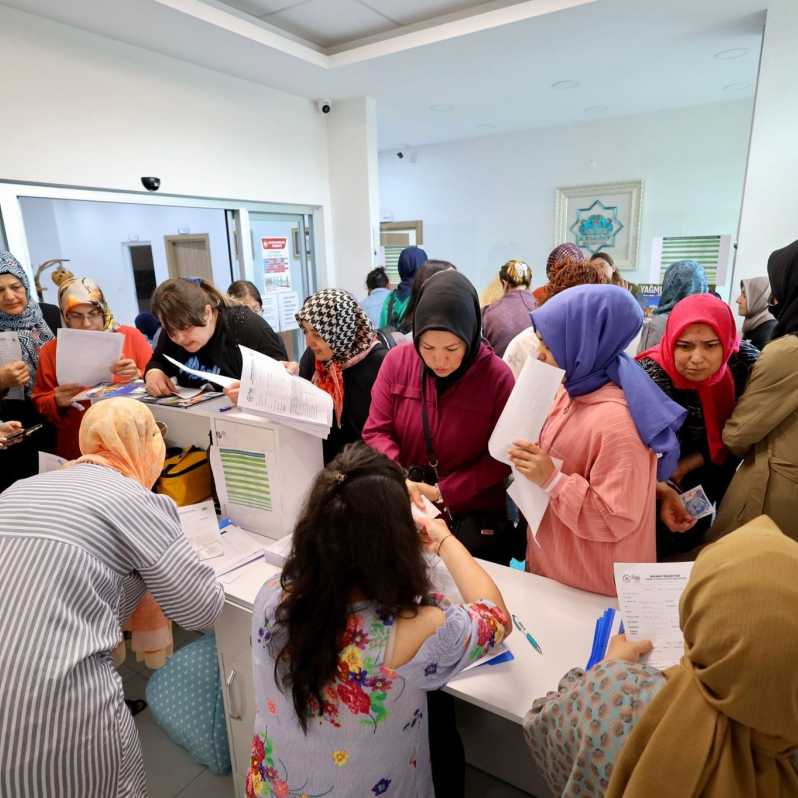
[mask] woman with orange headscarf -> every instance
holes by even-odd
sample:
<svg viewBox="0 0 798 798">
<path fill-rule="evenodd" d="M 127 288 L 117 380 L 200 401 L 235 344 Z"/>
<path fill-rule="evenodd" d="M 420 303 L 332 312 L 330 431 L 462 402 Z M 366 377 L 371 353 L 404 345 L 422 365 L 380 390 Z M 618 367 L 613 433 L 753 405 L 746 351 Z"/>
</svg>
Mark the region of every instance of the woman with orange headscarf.
<svg viewBox="0 0 798 798">
<path fill-rule="evenodd" d="M 12 797 L 56 794 L 97 798 L 146 795 L 145 778 L 138 738 L 111 655 L 120 638 L 120 626 L 148 589 L 170 617 L 186 628 L 201 630 L 211 627 L 221 611 L 225 595 L 210 566 L 200 562 L 183 533 L 175 504 L 167 497 L 150 492 L 163 466 L 165 445 L 149 408 L 133 400 L 118 398 L 96 404 L 85 413 L 80 432 L 81 457 L 62 469 L 19 481 L 0 495 L 0 580 L 5 588 L 0 595 L 0 726 L 4 731 L 4 743 L 0 748 L 0 795 Z"/>
<path fill-rule="evenodd" d="M 650 642 L 631 643 L 621 636 L 612 639 L 606 658 L 587 672 L 575 668 L 560 681 L 559 692 L 535 701 L 524 722 L 526 740 L 552 791 L 556 795 L 601 795 L 617 798 L 798 798 L 798 618 L 798 543 L 785 536 L 767 516 L 761 516 L 701 552 L 680 601 L 680 623 L 685 642 L 682 660 L 663 672 L 637 661 L 652 648 Z"/>
</svg>

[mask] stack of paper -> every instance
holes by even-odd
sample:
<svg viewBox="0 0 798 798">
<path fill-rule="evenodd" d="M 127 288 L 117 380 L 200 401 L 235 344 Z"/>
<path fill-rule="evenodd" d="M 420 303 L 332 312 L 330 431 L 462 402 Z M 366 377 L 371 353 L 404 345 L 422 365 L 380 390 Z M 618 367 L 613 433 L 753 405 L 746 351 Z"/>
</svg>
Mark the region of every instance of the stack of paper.
<svg viewBox="0 0 798 798">
<path fill-rule="evenodd" d="M 200 560 L 206 560 L 223 556 L 224 552 L 221 542 L 221 534 L 219 530 L 213 500 L 207 500 L 203 502 L 177 508 L 180 518 L 184 533 L 197 553 Z"/>
<path fill-rule="evenodd" d="M 56 369 L 57 380 L 60 385 L 72 384 L 90 387 L 110 380 L 112 367 L 121 357 L 125 337 L 120 333 L 59 328 L 57 334 Z"/>
<path fill-rule="evenodd" d="M 650 640 L 654 648 L 644 661 L 648 664 L 662 670 L 678 663 L 684 652 L 684 640 L 679 620 L 679 604 L 682 593 L 689 579 L 693 562 L 677 562 L 673 563 L 614 563 L 614 569 L 616 588 L 626 634 L 629 640 Z"/>
<path fill-rule="evenodd" d="M 269 563 L 278 567 L 282 568 L 290 553 L 293 545 L 292 534 L 289 534 L 279 540 L 266 547 L 264 551 L 264 559 Z"/>
<path fill-rule="evenodd" d="M 533 442 L 538 442 L 543 425 L 552 406 L 566 372 L 533 358 L 528 358 L 508 399 L 489 441 L 489 452 L 495 459 L 511 466 L 513 471 L 513 481 L 508 490 L 508 494 L 523 514 L 535 539 L 542 519 L 548 506 L 549 496 L 544 490 L 521 474 L 512 466 L 508 452 L 515 440 L 522 439 Z M 562 460 L 554 460 L 559 469 Z"/>
<path fill-rule="evenodd" d="M 224 578 L 238 569 L 263 556 L 265 545 L 265 539 L 260 536 L 252 534 L 234 525 L 229 525 L 223 531 L 221 538 L 221 543 L 223 550 L 223 555 L 208 562 L 222 581 L 230 581 Z"/>
</svg>

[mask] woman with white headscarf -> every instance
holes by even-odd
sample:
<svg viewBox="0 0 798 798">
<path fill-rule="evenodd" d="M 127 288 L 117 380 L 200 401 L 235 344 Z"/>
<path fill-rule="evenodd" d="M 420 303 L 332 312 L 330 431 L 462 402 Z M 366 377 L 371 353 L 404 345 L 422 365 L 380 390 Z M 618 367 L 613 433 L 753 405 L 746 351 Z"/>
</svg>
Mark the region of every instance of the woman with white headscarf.
<svg viewBox="0 0 798 798">
<path fill-rule="evenodd" d="M 772 292 L 768 276 L 760 276 L 741 280 L 741 291 L 736 301 L 739 314 L 744 317 L 742 331 L 744 340 L 749 340 L 760 352 L 773 336 L 777 323 L 775 316 L 770 312 L 769 307 Z"/>
</svg>

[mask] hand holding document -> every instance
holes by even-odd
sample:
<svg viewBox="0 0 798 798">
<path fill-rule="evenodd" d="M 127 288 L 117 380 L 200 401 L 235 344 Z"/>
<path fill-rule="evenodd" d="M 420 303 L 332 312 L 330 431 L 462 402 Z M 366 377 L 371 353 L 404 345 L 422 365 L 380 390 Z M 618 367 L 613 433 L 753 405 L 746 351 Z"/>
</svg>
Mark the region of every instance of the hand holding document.
<svg viewBox="0 0 798 798">
<path fill-rule="evenodd" d="M 120 360 L 124 343 L 124 336 L 120 333 L 60 328 L 57 333 L 56 374 L 59 385 L 71 384 L 89 387 L 108 381 L 111 375 L 111 370 L 115 363 Z"/>
<path fill-rule="evenodd" d="M 12 331 L 0 332 L 0 367 L 9 365 L 13 363 L 20 363 L 23 359 L 19 339 L 16 333 Z M 9 389 L 6 399 L 24 399 L 24 390 L 23 386 L 18 385 Z"/>
<path fill-rule="evenodd" d="M 671 563 L 614 563 L 614 569 L 616 586 L 625 632 L 629 640 L 651 640 L 654 649 L 644 660 L 648 665 L 663 670 L 678 663 L 684 652 L 684 638 L 679 622 L 679 602 L 692 570 L 693 562 Z"/>
<path fill-rule="evenodd" d="M 528 358 L 509 397 L 502 413 L 495 427 L 488 444 L 489 451 L 493 458 L 501 462 L 511 465 L 508 452 L 515 440 L 522 439 L 534 442 L 538 441 L 544 423 L 562 383 L 565 371 L 532 358 Z"/>
<path fill-rule="evenodd" d="M 180 518 L 184 533 L 195 550 L 200 560 L 206 560 L 223 556 L 224 552 L 213 502 L 211 499 L 203 502 L 178 508 Z"/>
<path fill-rule="evenodd" d="M 238 404 L 241 409 L 267 416 L 286 425 L 321 438 L 327 438 L 333 419 L 333 404 L 331 396 L 308 381 L 290 374 L 280 362 L 241 345 L 243 364 Z"/>
<path fill-rule="evenodd" d="M 512 473 L 513 481 L 509 487 L 507 493 L 520 510 L 527 522 L 530 531 L 536 543 L 540 524 L 550 501 L 549 494 L 541 487 L 530 480 L 513 466 Z M 562 465 L 562 460 L 558 458 L 551 458 L 558 472 Z"/>
</svg>

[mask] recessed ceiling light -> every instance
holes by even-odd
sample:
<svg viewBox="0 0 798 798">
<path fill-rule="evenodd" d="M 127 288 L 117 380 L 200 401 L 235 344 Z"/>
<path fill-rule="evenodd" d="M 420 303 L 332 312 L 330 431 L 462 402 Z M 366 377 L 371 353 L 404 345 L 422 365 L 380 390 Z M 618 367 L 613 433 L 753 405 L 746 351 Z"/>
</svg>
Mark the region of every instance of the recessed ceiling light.
<svg viewBox="0 0 798 798">
<path fill-rule="evenodd" d="M 722 90 L 729 92 L 739 92 L 746 91 L 752 88 L 752 84 L 750 83 L 736 82 L 738 83 L 731 83 L 724 86 Z"/>
<path fill-rule="evenodd" d="M 722 60 L 735 60 L 744 57 L 749 52 L 749 48 L 732 48 L 726 50 L 720 51 L 714 54 L 714 58 Z"/>
<path fill-rule="evenodd" d="M 551 88 L 557 90 L 564 90 L 577 88 L 580 85 L 579 82 L 572 80 L 562 80 L 551 84 Z"/>
<path fill-rule="evenodd" d="M 601 113 L 605 112 L 609 110 L 608 106 L 602 105 L 593 105 L 588 107 L 583 110 L 587 113 Z"/>
<path fill-rule="evenodd" d="M 454 105 L 448 104 L 434 104 L 428 107 L 430 111 L 437 112 L 450 112 L 454 109 Z"/>
<path fill-rule="evenodd" d="M 478 130 L 494 130 L 496 129 L 496 125 L 491 123 L 481 123 L 476 126 Z"/>
</svg>

